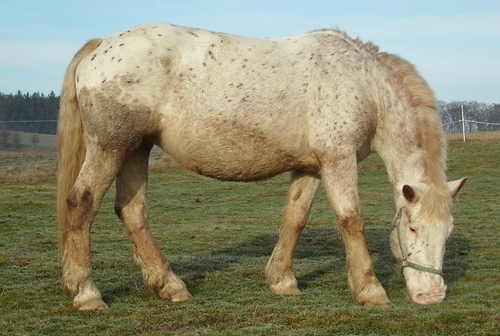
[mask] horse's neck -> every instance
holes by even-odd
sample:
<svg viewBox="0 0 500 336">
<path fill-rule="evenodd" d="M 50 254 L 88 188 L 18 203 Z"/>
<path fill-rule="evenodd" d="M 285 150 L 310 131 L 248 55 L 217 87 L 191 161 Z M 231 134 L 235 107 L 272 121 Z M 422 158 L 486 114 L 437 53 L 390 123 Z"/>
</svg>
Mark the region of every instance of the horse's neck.
<svg viewBox="0 0 500 336">
<path fill-rule="evenodd" d="M 393 185 L 397 185 L 401 183 L 407 183 L 405 184 L 424 182 L 426 179 L 424 161 L 425 160 L 423 150 L 419 149 L 412 151 L 397 144 L 391 144 L 390 146 L 378 151 L 377 152 L 384 162 L 386 166 L 390 180 Z"/>
<path fill-rule="evenodd" d="M 425 158 L 426 156 L 424 150 L 418 141 L 414 126 L 411 120 L 398 120 L 395 118 L 386 117 L 383 122 L 379 122 L 377 129 L 377 134 L 374 140 L 373 146 L 375 150 L 385 163 L 391 184 L 396 188 L 405 184 L 420 183 L 426 180 Z"/>
<path fill-rule="evenodd" d="M 446 178 L 445 174 L 446 164 L 446 142 L 433 94 L 425 82 L 415 71 L 409 63 L 393 55 L 380 55 L 381 62 L 387 66 L 388 71 L 382 71 L 380 78 L 387 76 L 385 81 L 378 82 L 379 95 L 376 103 L 378 115 L 376 134 L 373 143 L 373 148 L 383 159 L 387 168 L 390 180 L 396 192 L 402 184 L 410 184 L 423 182 L 440 187 L 444 185 Z M 400 82 L 389 81 L 391 76 L 397 77 Z"/>
</svg>

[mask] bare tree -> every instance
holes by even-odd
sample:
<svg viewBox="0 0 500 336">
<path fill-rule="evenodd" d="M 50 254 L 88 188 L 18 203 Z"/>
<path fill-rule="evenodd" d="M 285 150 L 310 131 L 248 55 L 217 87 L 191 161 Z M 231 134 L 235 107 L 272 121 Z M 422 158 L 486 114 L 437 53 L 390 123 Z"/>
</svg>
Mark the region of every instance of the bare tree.
<svg viewBox="0 0 500 336">
<path fill-rule="evenodd" d="M 13 132 L 12 135 L 12 143 L 15 148 L 19 148 L 21 145 L 21 136 L 19 132 Z"/>
<path fill-rule="evenodd" d="M 8 143 L 10 136 L 10 132 L 6 127 L 4 124 L 0 129 L 0 133 L 1 145 L 4 147 L 6 147 Z"/>
<path fill-rule="evenodd" d="M 31 136 L 31 141 L 33 145 L 34 148 L 37 144 L 41 143 L 40 142 L 40 139 L 38 134 L 33 134 L 32 138 Z"/>
</svg>

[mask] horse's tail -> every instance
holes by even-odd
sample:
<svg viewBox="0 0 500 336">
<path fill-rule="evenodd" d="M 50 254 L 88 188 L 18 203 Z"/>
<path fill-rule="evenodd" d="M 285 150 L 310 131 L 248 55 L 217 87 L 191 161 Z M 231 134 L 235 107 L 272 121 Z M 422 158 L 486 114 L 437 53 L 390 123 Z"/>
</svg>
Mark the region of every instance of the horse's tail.
<svg viewBox="0 0 500 336">
<path fill-rule="evenodd" d="M 68 216 L 67 197 L 74 184 L 82 166 L 85 157 L 86 149 L 84 139 L 84 134 L 82 116 L 76 92 L 76 69 L 80 62 L 100 45 L 102 39 L 93 39 L 80 49 L 74 57 L 67 69 L 61 94 L 59 116 L 57 132 L 58 140 L 58 174 L 57 183 L 58 185 L 57 206 L 59 229 L 60 252 L 64 254 L 64 243 L 66 239 L 66 235 L 68 223 Z"/>
</svg>

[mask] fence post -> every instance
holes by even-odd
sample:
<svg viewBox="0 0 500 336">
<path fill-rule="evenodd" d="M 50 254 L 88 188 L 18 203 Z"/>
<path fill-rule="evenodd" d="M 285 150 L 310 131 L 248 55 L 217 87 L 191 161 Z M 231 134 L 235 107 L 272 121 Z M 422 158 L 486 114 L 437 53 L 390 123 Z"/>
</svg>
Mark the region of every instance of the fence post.
<svg viewBox="0 0 500 336">
<path fill-rule="evenodd" d="M 461 105 L 462 122 L 463 138 L 463 142 L 467 141 L 466 140 L 465 129 L 465 124 L 464 111 L 464 107 L 465 106 Z"/>
</svg>

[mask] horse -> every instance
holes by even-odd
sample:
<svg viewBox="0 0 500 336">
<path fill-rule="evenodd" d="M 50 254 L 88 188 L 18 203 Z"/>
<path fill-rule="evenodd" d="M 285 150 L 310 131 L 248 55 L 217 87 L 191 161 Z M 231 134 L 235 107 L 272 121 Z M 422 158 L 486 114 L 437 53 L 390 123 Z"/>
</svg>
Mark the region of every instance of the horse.
<svg viewBox="0 0 500 336">
<path fill-rule="evenodd" d="M 63 287 L 76 309 L 85 310 L 108 308 L 92 279 L 90 229 L 103 197 L 116 180 L 115 212 L 124 224 L 134 248 L 134 255 L 142 270 L 145 285 L 161 298 L 177 302 L 191 298 L 184 282 L 174 274 L 148 227 L 146 199 L 149 154 L 154 145 L 159 146 L 185 168 L 222 181 L 256 181 L 291 171 L 291 183 L 279 237 L 265 270 L 271 292 L 278 294 L 300 294 L 293 270 L 293 254 L 300 235 L 305 226 L 316 191 L 322 182 L 337 218 L 348 265 L 348 286 L 355 300 L 364 305 L 388 305 L 392 303 L 377 278 L 367 249 L 357 187 L 357 164 L 374 151 L 384 161 L 393 190 L 396 212 L 389 243 L 401 265 L 410 299 L 417 304 L 440 303 L 447 292 L 442 276 L 445 242 L 453 227 L 451 213 L 452 201 L 467 179 L 446 182 L 446 143 L 433 92 L 411 64 L 397 56 L 379 51 L 376 45 L 351 38 L 343 31 L 326 29 L 286 38 L 252 38 L 161 23 L 152 23 L 122 31 L 105 38 L 91 40 L 77 52 L 66 71 L 61 97 L 58 125 L 58 215 Z"/>
</svg>

